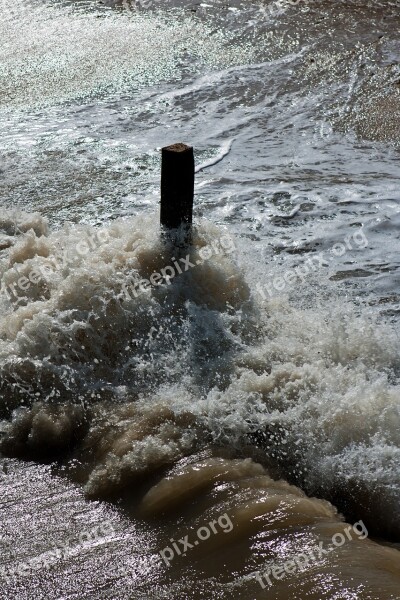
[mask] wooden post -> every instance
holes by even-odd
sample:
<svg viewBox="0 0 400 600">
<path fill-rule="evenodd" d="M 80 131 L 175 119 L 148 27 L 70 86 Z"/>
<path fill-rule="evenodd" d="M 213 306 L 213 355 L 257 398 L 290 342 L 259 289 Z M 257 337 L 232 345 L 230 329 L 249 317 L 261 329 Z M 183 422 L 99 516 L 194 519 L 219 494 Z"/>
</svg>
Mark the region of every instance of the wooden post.
<svg viewBox="0 0 400 600">
<path fill-rule="evenodd" d="M 194 183 L 195 169 L 193 148 L 182 143 L 178 143 L 162 148 L 161 185 L 161 202 L 160 221 L 162 226 L 168 229 L 176 229 L 185 224 L 189 230 L 192 224 L 192 220 L 194 193 Z"/>
</svg>

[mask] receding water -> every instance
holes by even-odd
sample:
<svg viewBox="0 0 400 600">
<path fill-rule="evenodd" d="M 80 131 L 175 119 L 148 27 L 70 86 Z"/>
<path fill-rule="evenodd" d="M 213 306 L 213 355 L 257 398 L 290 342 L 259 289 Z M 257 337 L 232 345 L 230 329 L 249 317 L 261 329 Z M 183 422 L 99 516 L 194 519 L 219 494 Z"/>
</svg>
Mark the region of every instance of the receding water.
<svg viewBox="0 0 400 600">
<path fill-rule="evenodd" d="M 135 599 L 255 598 L 400 600 L 400 450 L 399 229 L 400 3 L 392 1 L 207 2 L 187 5 L 179 2 L 65 3 L 0 0 L 0 415 L 1 481 L 0 588 L 2 598 Z M 179 140 L 194 145 L 196 161 L 195 225 L 191 247 L 176 247 L 158 230 L 160 148 Z"/>
</svg>

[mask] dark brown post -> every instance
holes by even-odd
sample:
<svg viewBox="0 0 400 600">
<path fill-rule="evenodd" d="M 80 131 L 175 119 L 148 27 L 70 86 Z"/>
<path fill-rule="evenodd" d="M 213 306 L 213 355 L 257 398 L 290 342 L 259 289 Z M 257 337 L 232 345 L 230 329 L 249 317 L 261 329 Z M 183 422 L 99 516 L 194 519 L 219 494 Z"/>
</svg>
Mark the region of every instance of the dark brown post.
<svg viewBox="0 0 400 600">
<path fill-rule="evenodd" d="M 178 143 L 162 148 L 161 185 L 161 206 L 160 219 L 161 225 L 168 229 L 178 229 L 183 223 L 190 228 L 192 220 L 194 193 L 194 185 L 195 169 L 193 148 L 182 143 Z"/>
</svg>

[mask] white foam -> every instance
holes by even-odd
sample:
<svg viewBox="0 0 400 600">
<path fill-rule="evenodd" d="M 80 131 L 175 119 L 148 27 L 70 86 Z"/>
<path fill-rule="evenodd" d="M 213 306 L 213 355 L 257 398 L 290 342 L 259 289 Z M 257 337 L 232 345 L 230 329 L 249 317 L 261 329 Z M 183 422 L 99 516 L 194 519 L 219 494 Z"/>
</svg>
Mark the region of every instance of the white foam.
<svg viewBox="0 0 400 600">
<path fill-rule="evenodd" d="M 387 530 L 398 516 L 400 427 L 398 372 L 400 351 L 397 331 L 367 308 L 331 301 L 308 310 L 296 309 L 281 298 L 258 305 L 234 260 L 234 243 L 197 266 L 201 248 L 215 244 L 224 233 L 204 221 L 196 232 L 190 256 L 193 267 L 168 284 L 150 287 L 147 292 L 127 298 L 123 290 L 135 274 L 146 279 L 178 258 L 162 245 L 153 216 L 114 222 L 104 229 L 76 226 L 38 237 L 33 230 L 19 234 L 1 264 L 3 283 L 15 283 L 34 268 L 45 269 L 40 284 L 19 292 L 18 298 L 2 296 L 3 313 L 0 319 L 0 349 L 3 414 L 22 403 L 40 402 L 102 406 L 100 422 L 88 411 L 87 424 L 91 433 L 85 444 L 95 449 L 101 443 L 97 431 L 107 430 L 109 439 L 90 475 L 87 489 L 92 495 L 120 486 L 137 474 L 175 460 L 200 445 L 210 443 L 239 447 L 256 442 L 265 449 L 265 462 L 279 467 L 283 474 L 304 486 L 309 492 L 333 497 L 337 488 L 356 483 L 368 497 L 380 498 L 388 510 L 380 518 L 381 530 Z M 27 430 L 26 419 L 16 415 L 16 428 L 12 436 L 23 447 Z M 127 406 L 127 414 L 115 432 L 121 413 L 106 404 L 112 399 Z M 159 423 L 137 438 L 138 419 Z M 34 433 L 44 420 L 32 419 L 30 439 L 43 439 Z M 84 239 L 93 246 L 87 253 L 76 251 Z"/>
</svg>

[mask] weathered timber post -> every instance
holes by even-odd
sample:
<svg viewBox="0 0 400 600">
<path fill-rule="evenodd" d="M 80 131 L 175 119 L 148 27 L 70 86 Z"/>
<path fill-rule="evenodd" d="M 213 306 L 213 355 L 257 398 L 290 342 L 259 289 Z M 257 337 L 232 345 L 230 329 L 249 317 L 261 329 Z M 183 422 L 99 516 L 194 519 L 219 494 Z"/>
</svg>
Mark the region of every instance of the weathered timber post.
<svg viewBox="0 0 400 600">
<path fill-rule="evenodd" d="M 192 222 L 194 191 L 195 166 L 193 148 L 182 143 L 177 143 L 172 145 L 162 148 L 161 185 L 161 205 L 160 218 L 161 226 L 169 230 L 179 228 L 183 225 L 187 225 L 187 231 L 190 232 Z"/>
</svg>

